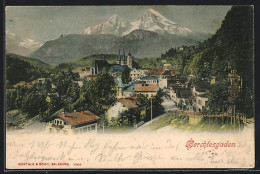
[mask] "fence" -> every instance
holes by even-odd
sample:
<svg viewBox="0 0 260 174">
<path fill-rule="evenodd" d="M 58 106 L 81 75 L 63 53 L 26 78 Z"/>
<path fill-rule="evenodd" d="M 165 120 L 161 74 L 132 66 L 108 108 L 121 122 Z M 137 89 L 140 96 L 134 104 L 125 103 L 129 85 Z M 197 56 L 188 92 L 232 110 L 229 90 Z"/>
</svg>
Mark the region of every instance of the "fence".
<svg viewBox="0 0 260 174">
<path fill-rule="evenodd" d="M 207 118 L 208 122 L 208 124 L 213 124 L 218 122 L 218 124 L 220 120 L 222 126 L 223 125 L 229 125 L 233 126 L 234 130 L 237 129 L 240 131 L 242 124 L 245 125 L 245 124 L 253 122 L 254 121 L 248 120 L 247 121 L 247 117 L 244 115 L 240 113 L 235 114 L 231 114 L 226 112 L 222 113 L 208 114 L 201 113 L 199 112 L 173 111 L 170 113 L 175 113 L 180 116 L 181 114 L 186 116 L 187 118 L 186 122 L 192 125 L 198 124 L 202 119 Z"/>
</svg>

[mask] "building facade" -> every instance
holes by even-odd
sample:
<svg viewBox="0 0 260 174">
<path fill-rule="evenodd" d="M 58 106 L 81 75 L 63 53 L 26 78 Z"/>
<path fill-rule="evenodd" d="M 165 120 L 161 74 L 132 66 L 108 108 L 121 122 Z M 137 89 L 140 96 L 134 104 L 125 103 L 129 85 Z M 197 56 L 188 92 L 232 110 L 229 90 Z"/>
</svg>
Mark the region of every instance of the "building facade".
<svg viewBox="0 0 260 174">
<path fill-rule="evenodd" d="M 46 124 L 46 132 L 49 133 L 53 133 L 70 135 L 71 134 L 90 133 L 97 133 L 97 130 L 100 118 L 91 112 L 89 111 L 84 111 L 80 112 L 66 113 L 64 112 L 59 114 L 54 117 L 51 121 Z"/>
<path fill-rule="evenodd" d="M 127 111 L 135 110 L 137 114 L 138 115 L 133 115 L 134 119 L 139 120 L 144 120 L 144 118 L 146 114 L 146 107 L 141 105 L 142 104 L 138 101 L 137 97 L 128 97 L 126 98 L 122 98 L 118 99 L 111 105 L 107 111 L 107 120 L 109 124 L 114 124 L 119 120 L 117 119 L 122 118 L 124 112 Z"/>
<path fill-rule="evenodd" d="M 157 95 L 157 93 L 159 89 L 158 90 L 158 85 L 156 84 L 136 84 L 134 88 L 134 92 L 138 94 L 141 94 L 147 97 L 148 98 L 150 98 L 156 95 Z"/>
</svg>

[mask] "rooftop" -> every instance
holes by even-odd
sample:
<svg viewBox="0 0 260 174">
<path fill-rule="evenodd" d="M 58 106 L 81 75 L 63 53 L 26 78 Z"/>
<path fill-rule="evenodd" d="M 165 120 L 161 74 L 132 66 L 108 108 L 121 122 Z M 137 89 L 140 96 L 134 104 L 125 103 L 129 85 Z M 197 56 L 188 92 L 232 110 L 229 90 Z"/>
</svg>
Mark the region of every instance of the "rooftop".
<svg viewBox="0 0 260 174">
<path fill-rule="evenodd" d="M 110 73 L 114 73 L 125 72 L 123 71 L 128 70 L 128 66 L 126 65 L 113 65 L 109 70 Z"/>
<path fill-rule="evenodd" d="M 176 91 L 178 98 L 187 98 L 185 99 L 191 98 L 192 94 L 191 90 L 184 88 L 182 89 L 180 89 L 176 90 Z"/>
<path fill-rule="evenodd" d="M 149 75 L 162 75 L 160 74 L 164 71 L 160 68 L 152 68 L 154 69 L 149 69 L 147 73 Z"/>
<path fill-rule="evenodd" d="M 121 98 L 116 100 L 121 103 L 126 107 L 129 108 L 138 108 L 140 105 L 140 103 L 137 97 L 129 97 L 127 98 Z"/>
<path fill-rule="evenodd" d="M 57 115 L 57 117 L 63 120 L 69 124 L 72 125 L 78 125 L 86 123 L 90 123 L 96 121 L 100 119 L 101 118 L 89 111 L 83 111 L 81 112 L 77 112 L 67 113 L 63 112 L 63 113 Z"/>
<path fill-rule="evenodd" d="M 144 77 L 143 77 L 139 80 L 157 80 L 157 78 L 153 76 L 146 76 Z"/>
<path fill-rule="evenodd" d="M 134 91 L 139 92 L 154 92 L 158 91 L 158 87 L 157 84 L 136 84 L 134 90 Z"/>
</svg>

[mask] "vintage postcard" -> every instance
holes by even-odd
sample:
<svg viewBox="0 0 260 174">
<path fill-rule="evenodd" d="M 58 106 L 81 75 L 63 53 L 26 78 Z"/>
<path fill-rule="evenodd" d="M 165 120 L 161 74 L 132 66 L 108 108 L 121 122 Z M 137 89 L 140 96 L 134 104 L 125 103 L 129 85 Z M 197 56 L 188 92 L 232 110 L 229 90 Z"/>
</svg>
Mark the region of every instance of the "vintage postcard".
<svg viewBox="0 0 260 174">
<path fill-rule="evenodd" d="M 5 94 L 6 110 L 5 118 L 6 122 L 6 169 L 125 169 L 224 168 L 254 168 L 255 163 L 254 64 L 253 6 L 204 6 L 146 5 L 142 6 L 7 6 L 5 10 L 6 86 Z"/>
</svg>

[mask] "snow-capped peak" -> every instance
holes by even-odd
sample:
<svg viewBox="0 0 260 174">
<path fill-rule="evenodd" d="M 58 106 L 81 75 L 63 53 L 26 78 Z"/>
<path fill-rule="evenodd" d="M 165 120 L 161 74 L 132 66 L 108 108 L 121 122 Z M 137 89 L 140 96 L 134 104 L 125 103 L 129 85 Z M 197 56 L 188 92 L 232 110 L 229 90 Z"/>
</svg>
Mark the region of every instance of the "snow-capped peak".
<svg viewBox="0 0 260 174">
<path fill-rule="evenodd" d="M 139 17 L 134 21 L 130 23 L 120 20 L 117 14 L 113 15 L 104 22 L 93 27 L 88 27 L 84 30 L 83 34 L 113 34 L 119 36 L 127 35 L 128 34 L 137 29 L 147 30 L 150 31 L 155 32 L 159 34 L 169 34 L 182 35 L 186 35 L 191 32 L 192 32 L 190 29 L 183 27 L 168 19 L 158 12 L 153 9 L 147 9 L 149 10 L 145 10 L 143 15 Z"/>
<path fill-rule="evenodd" d="M 150 9 L 145 11 L 147 15 L 148 13 L 150 16 L 153 15 L 157 17 L 158 18 L 160 18 L 158 20 L 168 21 L 172 23 L 173 24 L 177 24 L 175 22 L 171 21 L 162 15 L 158 12 L 153 9 Z"/>
<path fill-rule="evenodd" d="M 131 22 L 131 28 L 122 34 L 124 35 L 128 34 L 134 30 L 136 29 L 140 29 L 147 30 L 155 32 L 159 34 L 169 34 L 182 35 L 186 35 L 191 32 L 192 32 L 190 29 L 186 28 L 183 27 L 168 19 L 162 15 L 158 12 L 153 9 L 148 9 L 150 10 L 145 10 L 143 16 L 137 18 L 135 21 Z"/>
<path fill-rule="evenodd" d="M 120 19 L 119 19 L 117 14 L 115 14 L 113 15 L 107 19 L 104 23 L 96 25 L 97 26 L 91 27 L 87 27 L 83 32 L 83 34 L 113 34 L 119 36 L 121 36 L 124 31 L 126 30 L 129 25 L 124 21 Z"/>
<path fill-rule="evenodd" d="M 112 15 L 107 21 L 112 21 L 116 22 L 117 19 L 118 21 L 118 15 L 116 14 Z"/>
</svg>

